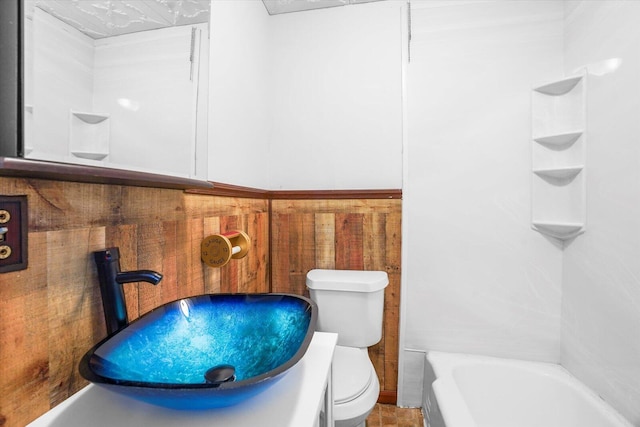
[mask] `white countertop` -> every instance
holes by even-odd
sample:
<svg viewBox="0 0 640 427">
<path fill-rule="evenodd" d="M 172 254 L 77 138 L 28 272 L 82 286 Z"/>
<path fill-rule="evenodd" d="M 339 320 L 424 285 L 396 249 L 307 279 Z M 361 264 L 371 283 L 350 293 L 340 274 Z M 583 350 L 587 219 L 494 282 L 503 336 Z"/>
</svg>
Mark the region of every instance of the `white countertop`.
<svg viewBox="0 0 640 427">
<path fill-rule="evenodd" d="M 313 427 L 317 422 L 320 409 L 324 403 L 325 389 L 331 370 L 331 363 L 335 346 L 337 342 L 337 334 L 316 332 L 303 358 L 278 381 L 261 393 L 235 406 L 198 411 L 178 411 L 151 405 L 119 395 L 92 384 L 86 387 L 30 424 L 29 427 L 74 427 L 155 426 L 216 427 L 220 426 L 247 427 L 251 426 L 278 427 Z"/>
</svg>

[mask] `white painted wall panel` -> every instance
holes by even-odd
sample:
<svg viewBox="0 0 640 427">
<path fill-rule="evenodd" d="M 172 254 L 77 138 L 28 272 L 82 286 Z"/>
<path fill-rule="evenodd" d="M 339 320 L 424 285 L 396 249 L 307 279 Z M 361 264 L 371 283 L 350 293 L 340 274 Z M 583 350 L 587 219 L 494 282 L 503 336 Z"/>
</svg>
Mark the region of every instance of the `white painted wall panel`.
<svg viewBox="0 0 640 427">
<path fill-rule="evenodd" d="M 271 112 L 267 96 L 270 85 L 267 73 L 269 53 L 268 15 L 261 1 L 250 0 L 214 1 L 212 5 L 211 28 L 211 46 L 209 106 L 209 143 L 208 180 L 267 189 L 268 146 Z"/>
<path fill-rule="evenodd" d="M 34 79 L 29 83 L 31 103 L 33 103 L 32 122 L 33 128 L 31 144 L 33 148 L 32 158 L 64 161 L 69 158 L 69 118 L 70 110 L 87 111 L 92 108 L 93 69 L 94 59 L 93 40 L 68 25 L 35 7 L 32 26 L 33 35 L 32 39 L 33 43 L 30 47 L 32 58 L 32 68 L 27 74 Z"/>
<path fill-rule="evenodd" d="M 407 262 L 403 267 L 406 282 L 402 298 L 405 303 L 404 348 L 476 353 L 535 360 L 558 361 L 560 356 L 560 319 L 562 250 L 530 228 L 531 131 L 530 94 L 534 83 L 558 77 L 562 72 L 562 3 L 545 1 L 491 2 L 448 1 L 414 6 L 413 14 L 413 39 L 408 83 L 409 125 L 408 182 L 405 188 L 405 217 L 408 221 Z"/>
<path fill-rule="evenodd" d="M 269 188 L 274 189 L 351 189 L 402 188 L 402 137 L 400 33 L 400 2 L 379 2 L 272 16 L 270 20 L 271 38 L 269 113 L 273 116 L 269 142 Z"/>
<path fill-rule="evenodd" d="M 637 139 L 640 132 L 640 26 L 640 3 L 632 1 L 573 1 L 567 3 L 564 52 L 566 73 L 588 66 L 587 124 L 587 231 L 565 249 L 563 268 L 562 343 L 562 364 L 588 385 L 629 419 L 633 425 L 640 425 L 640 303 L 640 146 Z"/>
<path fill-rule="evenodd" d="M 174 175 L 190 176 L 194 153 L 196 103 L 198 86 L 197 60 L 199 52 L 195 52 L 195 67 L 192 74 L 190 58 L 191 50 L 192 27 L 197 28 L 206 39 L 206 23 L 198 26 L 179 26 L 100 39 L 95 41 L 95 70 L 93 111 L 110 113 L 111 117 L 111 151 L 109 162 L 113 165 L 124 165 L 141 170 L 158 171 Z M 206 43 L 203 49 L 209 49 Z"/>
</svg>

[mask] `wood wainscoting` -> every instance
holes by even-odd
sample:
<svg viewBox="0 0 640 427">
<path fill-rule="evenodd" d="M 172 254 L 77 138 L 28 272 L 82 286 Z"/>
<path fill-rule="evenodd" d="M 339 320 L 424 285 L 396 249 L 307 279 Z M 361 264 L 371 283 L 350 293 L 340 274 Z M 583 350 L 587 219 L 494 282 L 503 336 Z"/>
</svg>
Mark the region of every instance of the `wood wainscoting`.
<svg viewBox="0 0 640 427">
<path fill-rule="evenodd" d="M 385 303 L 382 341 L 369 349 L 369 353 L 378 374 L 381 385 L 380 401 L 386 403 L 396 403 L 398 367 L 398 346 L 401 262 L 401 199 L 386 197 L 382 199 L 316 199 L 312 198 L 292 200 L 276 199 L 271 201 L 271 282 L 273 291 L 308 295 L 305 283 L 307 271 L 316 268 L 362 270 L 382 270 L 388 273 L 390 282 L 385 291 Z"/>
<path fill-rule="evenodd" d="M 269 233 L 268 200 L 186 194 L 182 190 L 16 178 L 0 178 L 0 195 L 27 195 L 29 212 L 28 253 L 29 264 L 26 270 L 0 274 L 0 427 L 22 427 L 64 400 L 88 383 L 78 375 L 78 362 L 85 352 L 106 335 L 97 276 L 91 253 L 107 247 L 119 246 L 122 270 L 154 269 L 165 276 L 157 287 L 145 283 L 125 285 L 129 316 L 134 318 L 166 302 L 198 294 L 226 292 L 269 292 Z M 252 248 L 246 257 L 217 269 L 207 267 L 200 261 L 200 242 L 206 235 L 237 229 L 245 230 L 252 238 Z"/>
</svg>

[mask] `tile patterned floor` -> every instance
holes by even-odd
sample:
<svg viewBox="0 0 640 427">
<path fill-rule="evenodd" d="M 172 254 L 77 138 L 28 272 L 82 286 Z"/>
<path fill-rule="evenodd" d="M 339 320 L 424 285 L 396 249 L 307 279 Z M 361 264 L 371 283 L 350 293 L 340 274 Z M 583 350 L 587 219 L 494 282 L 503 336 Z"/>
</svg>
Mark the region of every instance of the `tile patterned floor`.
<svg viewBox="0 0 640 427">
<path fill-rule="evenodd" d="M 408 408 L 398 408 L 394 405 L 376 404 L 372 412 L 367 419 L 367 427 L 423 427 L 424 423 L 422 414 L 420 409 Z"/>
</svg>

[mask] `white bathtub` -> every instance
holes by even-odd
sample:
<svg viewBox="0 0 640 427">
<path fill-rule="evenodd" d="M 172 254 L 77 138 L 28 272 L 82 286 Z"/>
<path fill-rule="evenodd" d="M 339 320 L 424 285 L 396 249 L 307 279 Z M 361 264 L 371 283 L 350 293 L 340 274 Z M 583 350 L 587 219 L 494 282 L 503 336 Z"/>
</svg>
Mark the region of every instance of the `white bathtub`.
<svg viewBox="0 0 640 427">
<path fill-rule="evenodd" d="M 428 427 L 634 427 L 594 393 L 559 365 L 452 353 L 429 352 L 425 369 L 425 422 Z"/>
</svg>

